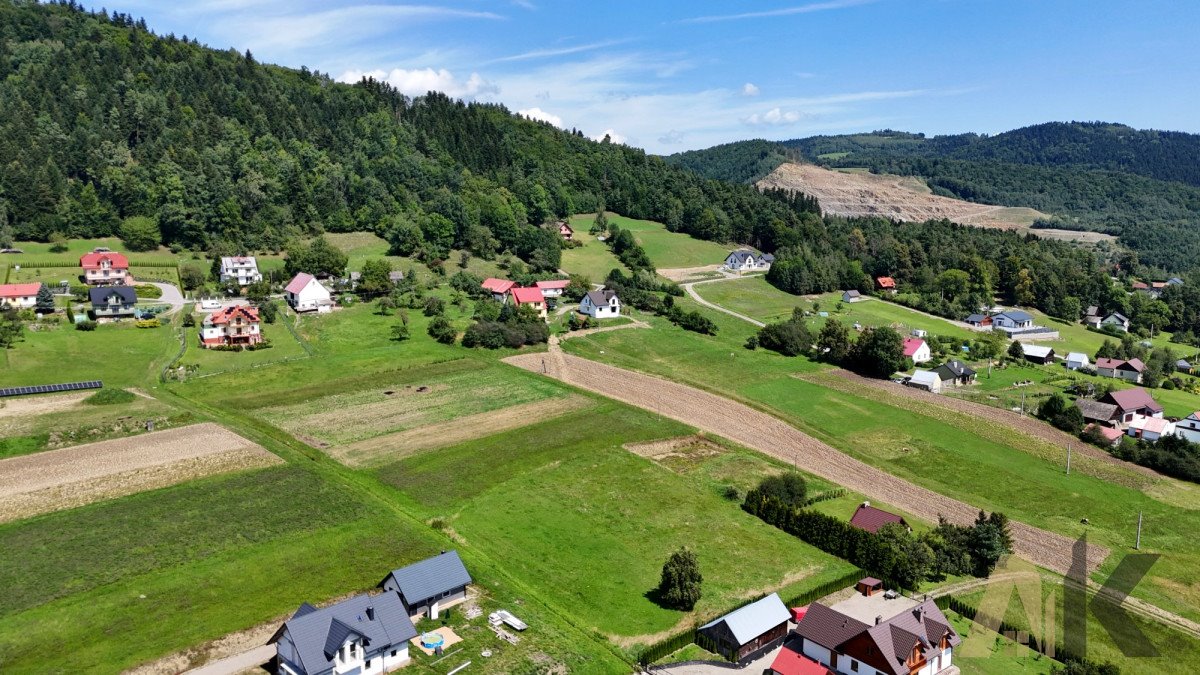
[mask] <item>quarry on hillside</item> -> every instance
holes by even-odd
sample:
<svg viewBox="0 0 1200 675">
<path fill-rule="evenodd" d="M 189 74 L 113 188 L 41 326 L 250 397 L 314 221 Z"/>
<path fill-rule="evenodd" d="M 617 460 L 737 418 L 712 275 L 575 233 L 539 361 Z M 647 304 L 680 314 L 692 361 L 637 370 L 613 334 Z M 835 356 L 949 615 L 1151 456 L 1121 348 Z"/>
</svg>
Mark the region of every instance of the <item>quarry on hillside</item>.
<svg viewBox="0 0 1200 675">
<path fill-rule="evenodd" d="M 917 222 L 942 219 L 973 226 L 1012 229 L 1026 228 L 1045 214 L 1031 208 L 984 205 L 932 194 L 928 186 L 918 177 L 873 174 L 863 171 L 844 170 L 836 171 L 808 164 L 784 163 L 756 184 L 760 189 L 772 187 L 801 191 L 817 198 L 824 213 L 837 216 L 856 217 L 882 216 L 896 220 Z"/>
</svg>

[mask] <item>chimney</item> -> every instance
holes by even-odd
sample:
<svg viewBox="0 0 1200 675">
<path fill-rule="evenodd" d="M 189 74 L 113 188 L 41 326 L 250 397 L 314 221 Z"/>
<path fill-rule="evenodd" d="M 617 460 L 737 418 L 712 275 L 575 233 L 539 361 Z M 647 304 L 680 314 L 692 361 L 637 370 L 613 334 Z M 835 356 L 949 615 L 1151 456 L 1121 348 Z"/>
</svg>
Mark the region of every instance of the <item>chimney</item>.
<svg viewBox="0 0 1200 675">
<path fill-rule="evenodd" d="M 875 619 L 875 625 L 878 625 L 882 623 L 882 617 L 881 615 L 877 615 Z"/>
<path fill-rule="evenodd" d="M 870 507 L 870 502 L 868 501 L 864 501 L 862 504 L 863 507 Z"/>
<path fill-rule="evenodd" d="M 922 621 L 922 606 L 919 605 L 913 609 L 913 613 L 915 617 L 918 621 Z"/>
<path fill-rule="evenodd" d="M 366 607 L 366 613 L 367 619 L 373 621 L 375 618 L 375 611 L 373 607 Z"/>
</svg>

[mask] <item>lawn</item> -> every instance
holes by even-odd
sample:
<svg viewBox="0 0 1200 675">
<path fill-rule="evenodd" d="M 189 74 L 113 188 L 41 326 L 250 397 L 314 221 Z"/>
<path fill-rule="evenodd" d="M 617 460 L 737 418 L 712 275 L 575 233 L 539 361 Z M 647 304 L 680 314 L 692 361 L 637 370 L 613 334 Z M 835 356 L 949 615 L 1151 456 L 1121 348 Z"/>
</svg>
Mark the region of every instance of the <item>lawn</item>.
<svg viewBox="0 0 1200 675">
<path fill-rule="evenodd" d="M 953 662 L 965 675 L 1006 675 L 1013 673 L 1040 675 L 1050 673 L 1053 666 L 1060 664 L 1045 656 L 1011 640 L 999 635 L 952 611 L 946 609 L 945 614 L 958 634 L 963 637 L 963 644 L 953 653 Z M 989 652 L 987 656 L 963 656 L 964 651 L 981 649 L 977 643 L 983 643 L 983 648 Z"/>
<path fill-rule="evenodd" d="M 696 550 L 704 577 L 704 595 L 693 616 L 701 618 L 724 611 L 771 589 L 788 596 L 851 571 L 854 567 L 820 552 L 750 516 L 703 481 L 627 451 L 621 444 L 689 434 L 691 429 L 612 402 L 604 402 L 587 415 L 587 426 L 574 420 L 545 422 L 450 448 L 416 455 L 379 470 L 380 477 L 406 494 L 427 518 L 443 518 L 453 531 L 494 558 L 505 560 L 509 570 L 523 579 L 534 580 L 556 605 L 572 613 L 581 627 L 600 631 L 626 647 L 684 623 L 688 614 L 659 607 L 647 596 L 657 584 L 663 560 L 682 544 Z"/>
<path fill-rule="evenodd" d="M 576 216 L 570 220 L 575 232 L 572 238 L 582 243 L 581 247 L 562 249 L 561 267 L 565 272 L 586 276 L 592 283 L 603 283 L 612 269 L 618 269 L 627 274 L 629 270 L 618 260 L 605 243 L 597 240 L 587 232 L 592 223 L 593 216 Z"/>
<path fill-rule="evenodd" d="M 877 401 L 842 393 L 788 376 L 794 372 L 810 372 L 821 367 L 800 358 L 786 358 L 760 350 L 748 351 L 741 346 L 752 327 L 735 319 L 705 311 L 721 327 L 717 337 L 706 337 L 673 328 L 655 318 L 655 330 L 604 333 L 566 342 L 565 349 L 581 355 L 683 381 L 723 393 L 772 411 L 802 430 L 862 460 L 930 488 L 984 508 L 1004 511 L 1011 517 L 1070 536 L 1082 534 L 1081 518 L 1089 518 L 1092 540 L 1113 547 L 1114 553 L 1099 574 L 1102 579 L 1128 549 L 1139 510 L 1155 530 L 1150 538 L 1143 532 L 1143 545 L 1163 554 L 1149 579 L 1138 587 L 1136 595 L 1194 618 L 1200 616 L 1200 589 L 1189 570 L 1200 564 L 1200 547 L 1193 534 L 1200 526 L 1200 491 L 1193 485 L 1165 479 L 1144 482 L 1141 489 L 1119 485 L 1076 473 L 1066 478 L 1058 462 L 1032 455 L 1019 445 L 986 440 L 971 431 L 938 419 L 940 413 L 918 414 Z M 711 383 L 732 381 L 740 383 L 731 389 Z"/>
<path fill-rule="evenodd" d="M 380 572 L 438 550 L 427 531 L 381 514 L 353 495 L 300 469 L 283 467 L 213 478 L 0 526 L 0 662 L 14 672 L 47 668 L 39 644 L 72 644 L 74 648 L 56 654 L 54 668 L 72 672 L 115 672 L 165 653 L 279 616 L 307 600 L 326 598 L 350 588 L 367 588 L 379 579 Z"/>
<path fill-rule="evenodd" d="M 371 232 L 353 232 L 349 233 L 328 233 L 324 235 L 329 242 L 348 255 L 348 269 L 356 271 L 361 270 L 363 262 L 372 258 L 383 258 L 391 262 L 393 269 L 408 273 L 410 269 L 424 282 L 433 277 L 433 273 L 422 263 L 411 257 L 389 255 L 390 246 L 386 240 Z M 484 278 L 505 275 L 494 260 L 487 260 L 468 254 L 467 271 Z M 447 274 L 452 274 L 462 269 L 460 263 L 463 251 L 452 250 L 446 260 L 445 267 Z"/>
<path fill-rule="evenodd" d="M 0 417 L 0 459 L 87 442 L 93 442 L 145 432 L 145 420 L 155 420 L 156 430 L 195 422 L 193 416 L 152 399 L 139 396 L 126 403 L 107 405 L 74 404 L 59 411 L 36 415 Z"/>
<path fill-rule="evenodd" d="M 147 329 L 136 328 L 132 322 L 99 325 L 95 331 L 78 331 L 68 324 L 60 324 L 51 330 L 25 331 L 24 339 L 9 349 L 0 351 L 0 381 L 10 386 L 45 384 L 100 379 L 109 387 L 145 386 L 158 378 L 159 369 L 178 351 L 179 342 L 170 326 Z"/>
<path fill-rule="evenodd" d="M 738 246 L 694 238 L 687 234 L 668 231 L 663 223 L 630 218 L 606 211 L 609 222 L 631 231 L 656 267 L 661 269 L 694 267 L 721 264 L 730 251 Z M 570 223 L 575 232 L 574 237 L 578 239 L 582 233 L 585 237 L 594 220 L 596 214 L 580 214 L 570 218 Z"/>
<path fill-rule="evenodd" d="M 271 343 L 271 347 L 252 351 L 247 350 L 235 352 L 206 349 L 199 342 L 199 327 L 205 315 L 201 313 L 196 313 L 196 327 L 184 329 L 187 342 L 187 349 L 179 363 L 200 366 L 196 376 L 201 377 L 234 371 L 259 368 L 270 364 L 305 358 L 309 355 L 283 323 L 292 320 L 281 312 L 274 324 L 263 322 L 260 328 L 263 338 Z"/>
</svg>

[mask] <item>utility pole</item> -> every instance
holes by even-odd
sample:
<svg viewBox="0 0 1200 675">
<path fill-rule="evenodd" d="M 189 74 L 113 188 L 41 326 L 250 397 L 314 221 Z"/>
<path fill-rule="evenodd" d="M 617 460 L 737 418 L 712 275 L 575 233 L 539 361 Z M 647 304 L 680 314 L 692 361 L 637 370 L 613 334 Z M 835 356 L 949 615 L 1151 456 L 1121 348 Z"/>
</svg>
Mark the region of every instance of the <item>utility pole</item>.
<svg viewBox="0 0 1200 675">
<path fill-rule="evenodd" d="M 1024 390 L 1022 390 L 1021 395 L 1021 415 L 1024 416 L 1025 412 L 1025 394 Z"/>
<path fill-rule="evenodd" d="M 1068 442 L 1068 451 L 1066 467 L 1066 475 L 1069 476 L 1070 472 L 1072 453 L 1072 444 Z"/>
<path fill-rule="evenodd" d="M 1135 547 L 1136 550 L 1140 550 L 1140 542 L 1142 527 L 1143 515 L 1142 511 L 1139 511 L 1139 514 Z"/>
</svg>

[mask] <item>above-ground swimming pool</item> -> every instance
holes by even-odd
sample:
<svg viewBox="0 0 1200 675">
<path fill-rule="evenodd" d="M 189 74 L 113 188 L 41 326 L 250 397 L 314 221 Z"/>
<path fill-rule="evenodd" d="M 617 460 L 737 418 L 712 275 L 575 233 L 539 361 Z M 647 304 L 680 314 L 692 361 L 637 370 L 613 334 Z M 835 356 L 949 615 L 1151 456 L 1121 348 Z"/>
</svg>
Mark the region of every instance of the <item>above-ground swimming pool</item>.
<svg viewBox="0 0 1200 675">
<path fill-rule="evenodd" d="M 444 638 L 440 633 L 434 632 L 430 632 L 422 635 L 420 639 L 422 646 L 428 649 L 435 649 L 444 645 Z"/>
</svg>

